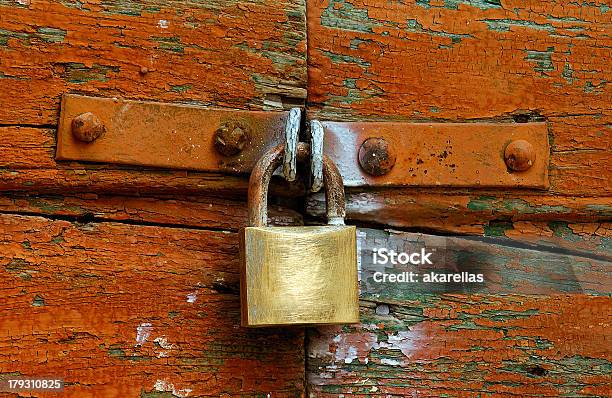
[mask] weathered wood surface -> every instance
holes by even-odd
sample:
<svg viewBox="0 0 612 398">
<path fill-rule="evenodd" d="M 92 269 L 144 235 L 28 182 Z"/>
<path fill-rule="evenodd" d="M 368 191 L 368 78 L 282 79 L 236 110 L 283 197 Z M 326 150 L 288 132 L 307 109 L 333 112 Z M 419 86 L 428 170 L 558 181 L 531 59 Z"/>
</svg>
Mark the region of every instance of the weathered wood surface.
<svg viewBox="0 0 612 398">
<path fill-rule="evenodd" d="M 133 225 L 111 222 L 81 223 L 30 216 L 0 215 L 0 278 L 3 288 L 0 297 L 0 374 L 53 375 L 65 378 L 67 384 L 63 397 L 128 397 L 261 396 L 298 397 L 303 391 L 304 367 L 304 337 L 301 329 L 251 330 L 240 327 L 237 239 L 235 232 Z"/>
<path fill-rule="evenodd" d="M 308 362 L 308 378 L 311 397 L 334 397 L 339 395 L 392 397 L 415 396 L 454 396 L 467 397 L 490 396 L 608 396 L 612 390 L 610 332 L 608 325 L 612 310 L 609 304 L 611 251 L 600 258 L 584 257 L 580 254 L 518 247 L 512 242 L 482 242 L 467 238 L 447 238 L 408 233 L 389 233 L 379 230 L 361 229 L 362 270 L 361 279 L 361 325 L 320 328 L 309 333 Z M 374 283 L 371 271 L 378 270 L 363 255 L 363 251 L 384 247 L 397 249 L 415 242 L 424 242 L 430 250 L 442 241 L 447 248 L 446 265 L 456 264 L 486 273 L 485 286 L 496 286 L 497 293 L 517 292 L 509 295 L 440 293 L 439 286 L 432 286 L 429 294 L 421 286 L 398 283 Z M 388 273 L 406 271 L 406 266 L 382 266 Z M 519 295 L 519 293 L 548 291 L 548 296 Z M 592 296 L 563 293 L 580 292 L 584 287 Z"/>
<path fill-rule="evenodd" d="M 56 125 L 61 94 L 71 92 L 110 97 L 138 98 L 243 108 L 281 108 L 284 102 L 302 102 L 306 95 L 306 49 L 305 6 L 303 2 L 265 0 L 260 2 L 220 1 L 193 2 L 176 0 L 168 1 L 75 1 L 1 0 L 0 6 L 0 118 L 3 124 Z"/>
<path fill-rule="evenodd" d="M 359 326 L 322 328 L 309 334 L 308 377 L 311 397 L 336 397 L 342 394 L 354 397 L 494 397 L 533 397 L 586 396 L 607 397 L 612 391 L 612 380 L 610 376 L 610 301 L 608 297 L 551 295 L 547 296 L 445 296 L 424 295 L 417 297 L 401 297 L 399 303 L 362 302 L 362 322 Z"/>
<path fill-rule="evenodd" d="M 400 2 L 365 0 L 281 1 L 139 2 L 0 0 L 0 192 L 15 191 L 0 198 L 0 275 L 4 291 L 0 308 L 0 373 L 61 372 L 70 383 L 65 395 L 74 397 L 137 396 L 146 397 L 193 396 L 299 396 L 304 390 L 304 334 L 298 330 L 247 331 L 238 327 L 236 230 L 244 224 L 247 180 L 241 177 L 54 161 L 55 135 L 61 93 L 72 93 L 252 109 L 277 109 L 303 103 L 308 89 L 308 116 L 336 120 L 491 121 L 506 122 L 547 121 L 551 147 L 550 191 L 351 190 L 347 196 L 350 222 L 450 233 L 512 238 L 511 254 L 529 251 L 535 267 L 546 266 L 537 256 L 558 246 L 566 255 L 588 259 L 576 264 L 588 275 L 595 256 L 610 256 L 612 200 L 611 161 L 612 133 L 610 4 L 599 0 L 579 4 L 571 1 L 423 0 Z M 362 325 L 314 330 L 309 335 L 308 382 L 311 396 L 511 396 L 611 396 L 610 298 L 580 295 L 522 296 L 413 294 L 402 290 L 362 299 Z M 275 207 L 272 213 L 277 223 L 302 223 L 299 214 Z M 274 195 L 294 196 L 302 187 L 281 188 Z M 315 196 L 308 211 L 316 216 L 323 206 Z M 307 83 L 306 9 L 309 19 Z M 297 209 L 292 200 L 278 202 Z"/>
<path fill-rule="evenodd" d="M 0 213 L 20 215 L 36 215 L 80 222 L 116 221 L 134 224 L 177 227 L 200 228 L 235 231 L 247 225 L 248 217 L 248 206 L 244 201 L 207 196 L 183 197 L 178 196 L 166 197 L 101 196 L 94 194 L 84 194 L 80 196 L 69 195 L 61 196 L 24 195 L 0 196 Z M 283 206 L 270 205 L 268 209 L 269 222 L 274 225 L 303 225 L 302 214 Z"/>
<path fill-rule="evenodd" d="M 545 251 L 558 250 L 578 256 L 610 256 L 612 201 L 612 122 L 610 12 L 607 0 L 577 3 L 569 0 L 539 1 L 424 0 L 393 2 L 378 0 L 308 0 L 308 93 L 309 117 L 324 120 L 392 120 L 449 122 L 489 121 L 515 123 L 544 120 L 549 125 L 551 152 L 549 191 L 505 191 L 417 189 L 384 190 L 352 189 L 347 192 L 347 213 L 351 222 L 380 227 L 387 225 L 442 234 L 471 234 L 511 238 L 514 245 L 544 256 L 532 264 L 535 269 L 545 267 Z M 312 397 L 359 396 L 401 397 L 406 396 L 610 396 L 612 392 L 609 320 L 610 306 L 609 290 L 600 292 L 604 297 L 578 295 L 527 296 L 414 294 L 404 288 L 374 297 L 362 296 L 362 324 L 351 327 L 322 329 L 309 332 L 308 383 Z M 307 213 L 320 217 L 323 206 L 319 195 L 308 199 Z M 498 255 L 495 260 L 502 264 L 508 262 Z M 588 260 L 582 271 L 589 272 Z M 384 247 L 383 238 L 376 245 Z"/>
<path fill-rule="evenodd" d="M 600 222 L 610 220 L 612 216 L 612 197 L 562 197 L 554 195 L 540 195 L 532 192 L 521 194 L 511 191 L 500 193 L 499 190 L 462 193 L 446 193 L 442 190 L 404 189 L 389 189 L 372 192 L 353 189 L 346 192 L 348 218 L 357 221 L 400 227 L 429 229 L 433 231 L 478 234 L 486 233 L 495 224 L 525 221 Z M 309 213 L 316 216 L 323 216 L 325 203 L 323 194 L 309 196 L 307 204 Z"/>
<path fill-rule="evenodd" d="M 380 0 L 314 0 L 308 2 L 309 54 L 309 101 L 322 117 L 354 117 L 363 115 L 375 117 L 455 120 L 509 117 L 520 114 L 560 118 L 610 116 L 610 91 L 607 85 L 612 73 L 609 63 L 612 53 L 610 46 L 610 2 L 599 0 L 583 4 L 567 0 L 540 1 L 504 0 L 421 0 L 391 3 Z"/>
</svg>

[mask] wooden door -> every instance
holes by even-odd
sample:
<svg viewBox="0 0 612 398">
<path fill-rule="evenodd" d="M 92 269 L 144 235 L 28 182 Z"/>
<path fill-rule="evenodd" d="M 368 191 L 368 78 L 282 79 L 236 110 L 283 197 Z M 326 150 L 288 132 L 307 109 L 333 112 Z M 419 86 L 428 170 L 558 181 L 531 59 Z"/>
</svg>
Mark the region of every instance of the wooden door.
<svg viewBox="0 0 612 398">
<path fill-rule="evenodd" d="M 184 397 L 217 396 L 269 397 L 404 396 L 612 396 L 609 273 L 612 229 L 611 138 L 611 14 L 609 1 L 416 0 L 404 1 L 356 0 L 260 1 L 90 1 L 0 0 L 0 283 L 0 379 L 21 376 L 52 376 L 65 378 L 64 397 Z M 521 266 L 523 277 L 550 284 L 551 294 L 419 294 L 403 288 L 361 295 L 361 325 L 307 329 L 284 328 L 247 330 L 239 326 L 237 231 L 246 222 L 246 176 L 54 161 L 60 98 L 64 93 L 185 103 L 226 108 L 275 111 L 304 105 L 308 119 L 447 122 L 548 123 L 550 149 L 550 189 L 347 188 L 348 221 L 358 226 L 365 249 L 369 240 L 413 239 L 413 232 L 452 238 L 456 244 L 487 254 L 484 260 L 503 274 Z M 300 186 L 277 185 L 271 198 L 273 222 L 292 225 L 321 221 L 322 195 L 304 197 Z M 563 289 L 575 281 L 588 288 L 582 293 Z"/>
<path fill-rule="evenodd" d="M 54 161 L 61 94 L 68 93 L 186 103 L 228 108 L 277 110 L 303 101 L 306 94 L 306 44 L 305 5 L 299 2 L 153 1 L 102 2 L 16 1 L 0 1 L 0 138 L 1 142 L 0 199 L 0 276 L 3 288 L 0 300 L 0 374 L 64 377 L 66 385 L 63 397 L 143 397 L 246 396 L 300 396 L 304 389 L 304 334 L 301 329 L 247 330 L 239 326 L 237 231 L 246 221 L 246 177 Z M 283 224 L 301 223 L 302 215 L 288 208 L 275 206 L 273 216 Z"/>
<path fill-rule="evenodd" d="M 449 0 L 384 1 L 376 0 L 308 1 L 308 113 L 315 118 L 337 120 L 500 122 L 519 123 L 545 120 L 548 126 L 551 155 L 549 172 L 550 188 L 543 192 L 530 190 L 352 189 L 347 193 L 349 218 L 359 225 L 447 235 L 506 238 L 493 243 L 486 260 L 500 267 L 498 275 L 509 281 L 518 267 L 526 271 L 515 284 L 549 283 L 550 295 L 441 295 L 416 294 L 405 288 L 362 295 L 362 324 L 355 327 L 334 328 L 310 332 L 307 363 L 309 392 L 314 396 L 430 396 L 475 397 L 502 396 L 610 396 L 612 392 L 609 367 L 611 357 L 609 284 L 603 284 L 586 294 L 563 294 L 568 282 L 605 269 L 596 279 L 609 275 L 610 251 L 612 116 L 610 27 L 610 1 L 579 3 L 569 1 Z M 366 231 L 381 246 L 390 234 Z M 321 203 L 312 199 L 310 211 L 320 215 Z M 472 252 L 481 252 L 476 243 L 471 243 Z M 568 273 L 565 264 L 572 264 L 574 275 Z"/>
</svg>

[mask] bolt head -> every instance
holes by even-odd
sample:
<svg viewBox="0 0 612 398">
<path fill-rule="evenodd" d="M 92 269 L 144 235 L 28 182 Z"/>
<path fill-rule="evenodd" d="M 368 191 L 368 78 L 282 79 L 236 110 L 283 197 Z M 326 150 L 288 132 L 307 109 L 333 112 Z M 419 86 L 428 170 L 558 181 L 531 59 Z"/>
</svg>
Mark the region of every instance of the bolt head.
<svg viewBox="0 0 612 398">
<path fill-rule="evenodd" d="M 533 146 L 527 140 L 514 140 L 506 147 L 504 155 L 505 162 L 508 168 L 513 171 L 525 171 L 532 167 L 535 162 L 536 156 Z"/>
<path fill-rule="evenodd" d="M 214 145 L 218 152 L 226 156 L 234 156 L 241 152 L 249 141 L 249 136 L 248 129 L 242 124 L 234 122 L 224 124 L 215 132 Z"/>
<path fill-rule="evenodd" d="M 105 129 L 104 125 L 96 115 L 90 112 L 86 112 L 74 118 L 71 127 L 73 136 L 80 141 L 88 143 L 93 141 L 100 137 L 104 133 Z"/>
<path fill-rule="evenodd" d="M 369 138 L 363 142 L 359 150 L 358 157 L 361 168 L 367 173 L 374 176 L 381 176 L 387 174 L 394 167 L 396 160 L 395 151 L 384 138 Z"/>
</svg>

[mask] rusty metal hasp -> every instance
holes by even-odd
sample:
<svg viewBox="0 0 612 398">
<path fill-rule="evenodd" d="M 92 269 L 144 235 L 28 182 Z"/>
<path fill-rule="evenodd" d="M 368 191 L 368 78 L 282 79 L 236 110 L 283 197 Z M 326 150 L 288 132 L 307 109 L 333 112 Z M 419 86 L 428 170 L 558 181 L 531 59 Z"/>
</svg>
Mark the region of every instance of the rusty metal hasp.
<svg viewBox="0 0 612 398">
<path fill-rule="evenodd" d="M 543 123 L 431 123 L 385 122 L 320 122 L 313 120 L 311 124 L 312 143 L 319 157 L 324 154 L 336 163 L 347 186 L 411 186 L 548 188 L 549 151 L 547 125 Z M 263 154 L 280 144 L 286 144 L 287 153 L 292 154 L 298 141 L 300 116 L 299 110 L 275 112 L 228 110 L 219 110 L 195 106 L 68 95 L 64 95 L 58 132 L 57 159 L 232 173 L 249 173 Z M 284 160 L 284 174 L 290 181 L 295 175 L 295 165 L 290 156 Z M 320 171 L 313 170 L 313 192 L 320 188 Z"/>
<path fill-rule="evenodd" d="M 184 105 L 90 97 L 75 95 L 63 95 L 56 158 L 60 160 L 72 160 L 122 164 L 174 169 L 184 169 L 236 173 L 249 173 L 263 153 L 285 141 L 284 132 L 290 112 L 278 112 L 221 110 Z"/>
<path fill-rule="evenodd" d="M 548 131 L 545 123 L 420 123 L 395 122 L 322 122 L 325 130 L 325 153 L 337 163 L 346 186 L 418 186 L 547 188 L 549 156 Z"/>
</svg>

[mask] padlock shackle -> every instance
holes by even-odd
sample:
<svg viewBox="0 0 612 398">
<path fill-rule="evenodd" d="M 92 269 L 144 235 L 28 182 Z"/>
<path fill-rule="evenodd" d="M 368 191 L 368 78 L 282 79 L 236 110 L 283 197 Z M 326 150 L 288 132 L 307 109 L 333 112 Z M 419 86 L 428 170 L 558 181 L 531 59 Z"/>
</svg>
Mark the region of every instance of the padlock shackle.
<svg viewBox="0 0 612 398">
<path fill-rule="evenodd" d="M 259 160 L 252 171 L 249 181 L 248 196 L 249 215 L 248 220 L 249 226 L 262 227 L 267 226 L 267 204 L 268 188 L 273 172 L 283 163 L 284 149 L 284 143 L 266 152 Z M 333 225 L 344 225 L 345 207 L 344 187 L 342 177 L 334 162 L 328 156 L 323 155 L 323 174 L 325 189 L 326 204 L 328 224 Z M 305 143 L 299 143 L 297 150 L 297 161 L 304 162 L 310 158 L 310 146 Z"/>
</svg>

